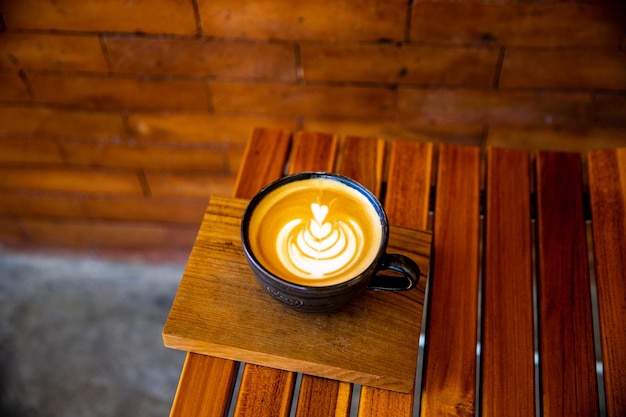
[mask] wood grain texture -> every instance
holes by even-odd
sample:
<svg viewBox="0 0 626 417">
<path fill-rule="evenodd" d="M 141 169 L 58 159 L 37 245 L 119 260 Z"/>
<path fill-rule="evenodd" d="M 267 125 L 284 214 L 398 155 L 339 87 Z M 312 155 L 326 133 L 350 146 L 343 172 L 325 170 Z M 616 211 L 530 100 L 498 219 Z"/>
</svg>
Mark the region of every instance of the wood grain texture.
<svg viewBox="0 0 626 417">
<path fill-rule="evenodd" d="M 198 354 L 188 353 L 183 368 L 181 377 L 172 407 L 170 417 L 191 416 L 224 416 L 227 411 L 236 373 L 237 362 Z"/>
<path fill-rule="evenodd" d="M 306 171 L 333 171 L 338 143 L 338 137 L 330 134 L 305 132 L 298 132 L 295 138 L 288 168 L 288 173 L 291 174 Z"/>
<path fill-rule="evenodd" d="M 251 364 L 246 364 L 243 372 L 241 385 L 234 413 L 235 417 L 246 416 L 264 416 L 287 417 L 289 413 L 292 399 L 295 380 L 295 374 L 293 373 Z"/>
<path fill-rule="evenodd" d="M 252 134 L 244 152 L 244 159 L 236 180 L 234 194 L 235 197 L 244 198 L 252 198 L 259 190 L 270 182 L 281 177 L 283 173 L 284 165 L 290 148 L 291 140 L 291 133 L 287 131 L 264 129 L 255 129 Z"/>
<path fill-rule="evenodd" d="M 307 375 L 303 375 L 302 380 L 296 413 L 296 417 L 324 417 L 328 416 L 341 417 L 348 417 L 350 413 L 350 409 L 352 394 L 352 384 L 344 382 Z"/>
<path fill-rule="evenodd" d="M 192 352 L 188 353 L 170 415 L 171 417 L 188 416 L 191 409 L 197 411 L 190 415 L 215 416 L 222 417 L 229 404 L 231 390 L 236 369 L 236 362 L 198 354 Z M 234 190 L 234 197 L 251 198 L 261 187 L 282 176 L 282 168 L 286 159 L 291 140 L 291 134 L 285 131 L 264 129 L 253 130 L 244 154 L 244 160 L 238 175 Z M 204 384 L 193 383 L 197 375 L 201 375 Z M 276 377 L 281 378 L 280 372 Z M 247 409 L 241 406 L 240 410 Z"/>
<path fill-rule="evenodd" d="M 415 228 L 426 229 L 428 221 L 428 208 L 432 163 L 433 145 L 416 142 L 404 142 L 396 141 L 392 143 L 387 191 L 385 201 L 385 207 L 390 223 Z M 413 415 L 414 389 L 409 393 L 400 393 L 362 386 L 359 410 L 359 417 L 371 416 L 376 417 L 388 416 L 393 417 L 409 416 Z M 418 287 L 419 291 L 424 292 L 426 284 L 423 280 Z"/>
<path fill-rule="evenodd" d="M 626 308 L 626 149 L 592 152 L 588 156 L 589 178 L 589 188 L 591 199 L 596 279 L 598 292 L 598 301 L 604 370 L 605 391 L 608 417 L 626 416 L 626 323 L 624 319 Z"/>
<path fill-rule="evenodd" d="M 433 161 L 433 143 L 428 143 L 401 141 L 396 141 L 392 145 L 388 178 L 388 185 L 385 203 L 385 209 L 389 217 L 390 223 L 418 229 L 426 229 L 428 225 L 430 187 Z"/>
<path fill-rule="evenodd" d="M 487 155 L 487 195 L 483 294 L 482 363 L 482 416 L 508 416 L 531 417 L 535 414 L 534 395 L 533 287 L 532 279 L 530 194 L 531 190 L 529 152 L 499 148 L 489 148 Z"/>
<path fill-rule="evenodd" d="M 591 311 L 590 286 L 583 207 L 582 162 L 579 154 L 541 151 L 536 156 L 538 209 L 539 308 L 540 345 L 542 391 L 542 407 L 545 416 L 583 416 L 588 417 L 599 415 Z"/>
<path fill-rule="evenodd" d="M 413 387 L 417 358 L 417 349 L 423 304 L 423 291 L 415 290 L 395 293 L 364 290 L 355 300 L 337 312 L 321 314 L 305 314 L 285 307 L 266 294 L 254 277 L 245 259 L 239 238 L 241 216 L 249 200 L 213 196 L 210 203 L 182 279 L 163 332 L 164 343 L 169 347 L 339 380 L 407 392 Z M 390 229 L 389 252 L 405 254 L 415 260 L 424 274 L 428 271 L 431 233 L 393 226 Z M 256 390 L 263 392 L 265 380 L 259 380 L 254 386 Z M 258 415 L 263 404 L 257 404 L 254 412 Z"/>
<path fill-rule="evenodd" d="M 425 364 L 421 408 L 422 416 L 441 415 L 473 416 L 476 402 L 476 330 L 479 250 L 479 187 L 480 153 L 478 148 L 445 145 L 440 147 L 433 238 L 433 268 L 430 280 L 429 316 L 426 340 Z"/>
</svg>

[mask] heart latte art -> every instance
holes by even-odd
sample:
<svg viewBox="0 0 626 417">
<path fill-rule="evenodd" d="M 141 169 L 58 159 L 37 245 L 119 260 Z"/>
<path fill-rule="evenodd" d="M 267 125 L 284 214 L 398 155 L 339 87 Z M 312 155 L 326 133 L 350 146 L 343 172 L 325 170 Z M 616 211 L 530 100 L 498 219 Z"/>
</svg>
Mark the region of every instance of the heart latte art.
<svg viewBox="0 0 626 417">
<path fill-rule="evenodd" d="M 382 228 L 379 215 L 365 196 L 351 187 L 335 180 L 320 178 L 312 178 L 285 185 L 269 193 L 256 207 L 250 221 L 250 243 L 253 251 L 260 262 L 275 275 L 294 283 L 313 286 L 332 285 L 345 281 L 363 272 L 375 260 L 382 235 Z"/>
</svg>

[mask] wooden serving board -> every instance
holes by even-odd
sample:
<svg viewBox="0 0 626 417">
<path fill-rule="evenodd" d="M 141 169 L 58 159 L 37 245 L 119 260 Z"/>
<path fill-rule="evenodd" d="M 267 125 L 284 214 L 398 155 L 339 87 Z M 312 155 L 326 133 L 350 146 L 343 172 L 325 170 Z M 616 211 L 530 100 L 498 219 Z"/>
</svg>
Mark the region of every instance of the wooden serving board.
<svg viewBox="0 0 626 417">
<path fill-rule="evenodd" d="M 164 344 L 168 347 L 188 351 L 401 392 L 410 392 L 414 384 L 417 362 L 418 342 L 422 320 L 426 279 L 429 269 L 431 232 L 391 226 L 388 253 L 402 253 L 414 259 L 421 269 L 422 278 L 416 289 L 397 293 L 365 290 L 343 309 L 330 313 L 302 313 L 287 308 L 269 296 L 258 284 L 245 259 L 240 239 L 240 222 L 248 200 L 214 196 L 210 201 L 163 331 Z"/>
</svg>

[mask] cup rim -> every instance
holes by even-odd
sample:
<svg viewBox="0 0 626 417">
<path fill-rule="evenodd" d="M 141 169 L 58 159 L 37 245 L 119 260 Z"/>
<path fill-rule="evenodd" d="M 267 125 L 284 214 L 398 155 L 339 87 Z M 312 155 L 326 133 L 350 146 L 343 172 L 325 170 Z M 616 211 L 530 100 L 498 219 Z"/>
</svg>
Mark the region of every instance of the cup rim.
<svg viewBox="0 0 626 417">
<path fill-rule="evenodd" d="M 248 261 L 253 263 L 255 267 L 262 271 L 264 275 L 284 286 L 301 290 L 310 290 L 315 289 L 316 291 L 333 290 L 358 284 L 363 274 L 379 263 L 386 250 L 389 234 L 388 218 L 381 203 L 373 193 L 358 181 L 337 173 L 322 171 L 305 171 L 284 176 L 263 187 L 249 202 L 242 217 L 240 230 L 242 246 Z M 256 257 L 250 247 L 249 232 L 249 225 L 254 208 L 272 191 L 285 184 L 301 180 L 312 179 L 315 178 L 325 178 L 338 181 L 355 189 L 365 196 L 375 209 L 381 222 L 381 231 L 382 239 L 375 258 L 361 273 L 345 281 L 335 284 L 318 286 L 297 284 L 282 278 L 268 270 Z"/>
</svg>

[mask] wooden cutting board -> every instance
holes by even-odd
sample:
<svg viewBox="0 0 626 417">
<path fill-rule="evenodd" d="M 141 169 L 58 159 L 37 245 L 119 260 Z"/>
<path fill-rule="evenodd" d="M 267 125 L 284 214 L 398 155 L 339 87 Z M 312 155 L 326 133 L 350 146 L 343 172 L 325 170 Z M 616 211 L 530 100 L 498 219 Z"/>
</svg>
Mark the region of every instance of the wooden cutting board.
<svg viewBox="0 0 626 417">
<path fill-rule="evenodd" d="M 240 239 L 240 221 L 248 200 L 214 196 L 210 201 L 163 331 L 164 343 L 167 347 L 349 382 L 402 392 L 409 392 L 414 384 L 417 362 L 418 342 L 422 320 L 426 279 L 429 269 L 431 232 L 391 226 L 388 252 L 405 254 L 413 259 L 421 268 L 422 278 L 416 289 L 397 293 L 367 290 L 341 310 L 330 313 L 301 313 L 285 307 L 265 293 L 254 277 L 245 259 Z"/>
</svg>

